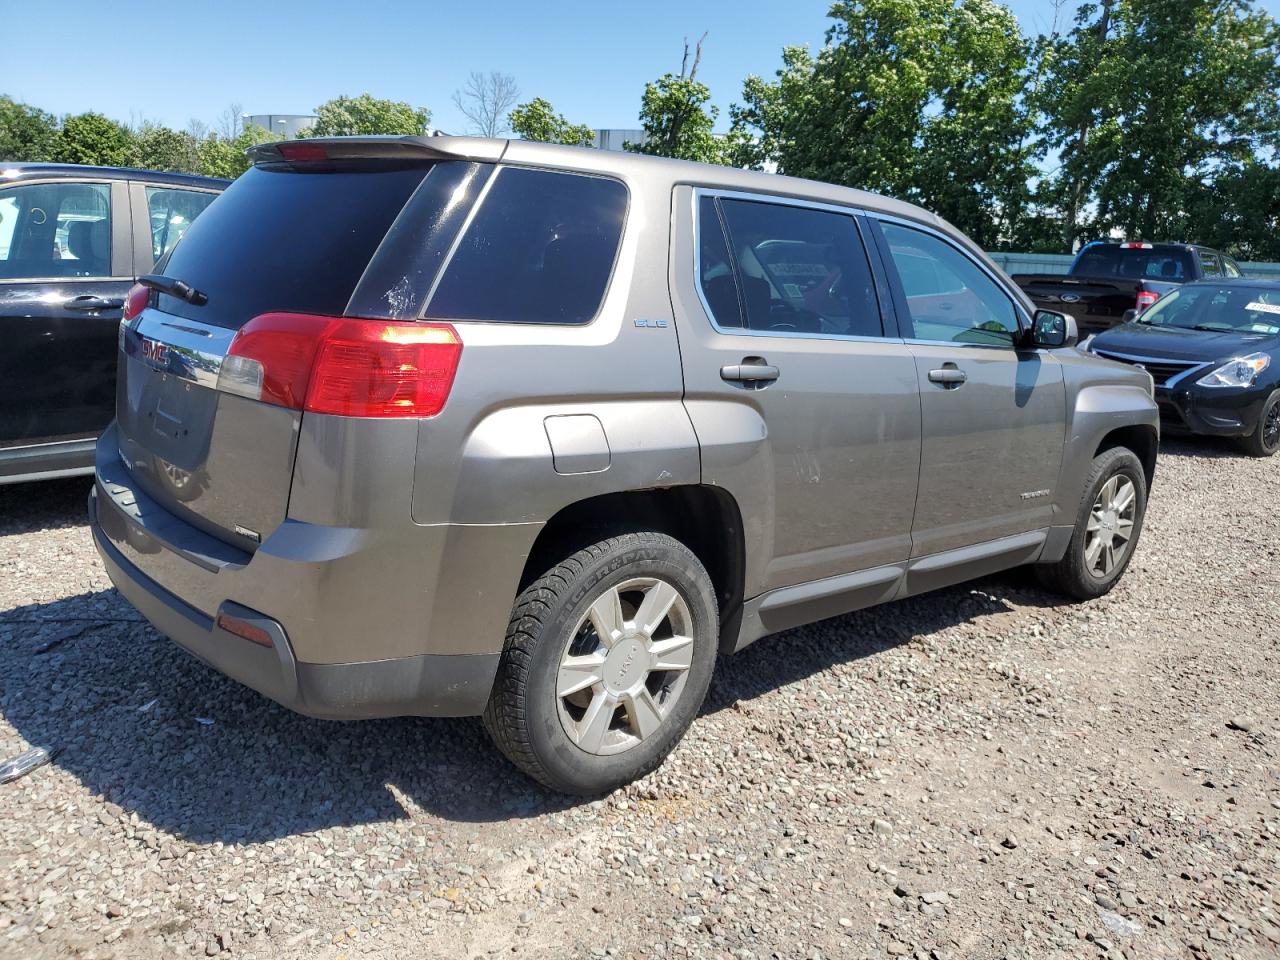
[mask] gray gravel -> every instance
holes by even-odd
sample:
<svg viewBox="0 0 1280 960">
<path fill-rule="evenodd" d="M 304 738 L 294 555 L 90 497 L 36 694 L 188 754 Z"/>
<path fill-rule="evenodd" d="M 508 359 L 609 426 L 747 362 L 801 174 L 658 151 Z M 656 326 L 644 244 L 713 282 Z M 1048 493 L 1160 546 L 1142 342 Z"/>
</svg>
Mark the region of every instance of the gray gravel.
<svg viewBox="0 0 1280 960">
<path fill-rule="evenodd" d="M 1107 599 L 1070 607 L 1043 593 L 1023 571 L 766 639 L 721 667 L 693 733 L 658 773 L 602 802 L 582 804 L 547 795 L 516 774 L 488 747 L 477 722 L 409 720 L 336 725 L 295 716 L 203 667 L 156 634 L 109 588 L 83 523 L 84 481 L 0 488 L 0 759 L 37 744 L 61 751 L 52 763 L 0 789 L 0 956 L 169 957 L 581 957 L 1248 958 L 1280 955 L 1280 461 L 1249 461 L 1226 444 L 1178 442 L 1165 447 L 1141 548 L 1123 584 Z"/>
</svg>

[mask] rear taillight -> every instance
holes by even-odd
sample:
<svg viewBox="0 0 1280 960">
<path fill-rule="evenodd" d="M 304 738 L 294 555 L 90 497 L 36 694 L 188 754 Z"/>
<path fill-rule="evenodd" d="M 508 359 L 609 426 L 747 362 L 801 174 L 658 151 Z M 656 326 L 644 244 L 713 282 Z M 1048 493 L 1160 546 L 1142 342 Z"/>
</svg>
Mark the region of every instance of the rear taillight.
<svg viewBox="0 0 1280 960">
<path fill-rule="evenodd" d="M 124 301 L 122 317 L 123 321 L 127 323 L 142 312 L 148 306 L 151 290 L 140 284 L 134 284 L 129 290 Z"/>
<path fill-rule="evenodd" d="M 1160 294 L 1156 292 L 1141 290 L 1137 293 L 1135 309 L 1139 314 L 1156 302 L 1159 298 Z"/>
<path fill-rule="evenodd" d="M 285 313 L 270 313 L 257 316 L 238 331 L 223 362 L 218 383 L 221 390 L 268 403 L 318 413 L 357 417 L 430 417 L 441 411 L 449 394 L 463 345 L 450 325 L 337 318 Z"/>
</svg>

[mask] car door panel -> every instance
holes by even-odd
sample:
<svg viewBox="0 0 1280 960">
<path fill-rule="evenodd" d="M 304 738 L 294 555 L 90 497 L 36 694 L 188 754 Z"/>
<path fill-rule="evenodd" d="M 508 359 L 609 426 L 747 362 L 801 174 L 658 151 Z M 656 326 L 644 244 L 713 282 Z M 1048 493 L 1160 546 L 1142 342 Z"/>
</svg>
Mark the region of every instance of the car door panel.
<svg viewBox="0 0 1280 960">
<path fill-rule="evenodd" d="M 693 237 L 698 197 L 691 188 L 677 188 L 671 281 L 685 377 L 686 404 L 701 446 L 703 482 L 728 489 L 740 503 L 749 544 L 747 598 L 771 590 L 903 561 L 910 555 L 910 533 L 920 452 L 920 410 L 914 359 L 904 342 L 898 338 L 834 336 L 794 328 L 831 325 L 828 317 L 791 316 L 784 299 L 801 305 L 819 302 L 812 288 L 773 293 L 771 310 L 780 329 L 769 331 L 716 325 L 714 301 L 722 312 L 739 306 L 727 281 L 723 291 L 708 279 L 709 296 L 699 283 Z M 757 384 L 725 378 L 724 370 L 754 365 L 777 368 L 777 380 Z M 786 276 L 820 284 L 840 272 L 790 265 Z M 840 318 L 851 329 L 879 328 L 879 317 L 869 318 L 860 300 L 857 317 Z M 854 238 L 859 235 L 850 210 L 842 213 Z"/>
<path fill-rule="evenodd" d="M 58 180 L 47 183 L 19 182 L 0 191 L 24 198 L 12 205 L 21 222 L 16 225 L 0 285 L 0 374 L 0 445 L 15 446 L 95 436 L 110 422 L 114 409 L 116 344 L 121 307 L 130 283 L 130 220 L 124 183 Z M 88 210 L 85 198 L 104 198 L 109 206 Z M 99 276 L 82 276 L 78 273 L 103 273 Z"/>
<path fill-rule="evenodd" d="M 1000 282 L 957 245 L 935 230 L 882 218 L 872 230 L 887 268 L 897 320 L 913 355 L 920 394 L 922 425 L 921 467 L 912 530 L 912 558 L 922 558 L 957 550 L 956 563 L 964 563 L 966 547 L 1013 536 L 1015 553 L 1024 548 L 1016 536 L 1050 525 L 1054 518 L 1053 506 L 1066 432 L 1065 387 L 1060 363 L 1046 351 L 1015 349 L 1022 312 Z"/>
<path fill-rule="evenodd" d="M 913 556 L 924 556 L 1049 525 L 1065 436 L 1065 391 L 1061 367 L 1054 358 L 1036 352 L 1020 353 L 1008 348 L 912 343 L 920 389 L 923 431 L 921 470 L 913 531 Z M 965 376 L 956 386 L 931 380 L 932 371 L 947 369 L 949 365 Z"/>
</svg>

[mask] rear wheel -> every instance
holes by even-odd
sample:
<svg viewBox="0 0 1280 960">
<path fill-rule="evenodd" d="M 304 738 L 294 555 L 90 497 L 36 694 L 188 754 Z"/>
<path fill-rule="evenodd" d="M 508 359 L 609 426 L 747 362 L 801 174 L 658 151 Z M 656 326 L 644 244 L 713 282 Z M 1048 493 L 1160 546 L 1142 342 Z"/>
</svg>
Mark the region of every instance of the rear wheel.
<svg viewBox="0 0 1280 960">
<path fill-rule="evenodd" d="M 1275 390 L 1264 403 L 1258 424 L 1253 433 L 1243 439 L 1242 444 L 1249 454 L 1256 457 L 1270 457 L 1280 450 L 1280 390 Z"/>
<path fill-rule="evenodd" d="M 1113 448 L 1098 455 L 1094 460 L 1085 488 L 1072 537 L 1066 553 L 1059 562 L 1037 566 L 1038 577 L 1046 587 L 1081 600 L 1093 599 L 1109 592 L 1123 574 L 1131 558 L 1140 534 L 1147 502 L 1146 477 L 1138 457 L 1126 448 Z"/>
<path fill-rule="evenodd" d="M 705 569 L 688 548 L 668 536 L 645 531 L 608 538 L 574 553 L 530 584 L 516 600 L 495 685 L 484 715 L 484 724 L 498 748 L 521 770 L 547 786 L 564 793 L 596 795 L 613 789 L 655 770 L 689 727 L 705 696 L 716 657 L 718 621 L 714 590 Z"/>
</svg>

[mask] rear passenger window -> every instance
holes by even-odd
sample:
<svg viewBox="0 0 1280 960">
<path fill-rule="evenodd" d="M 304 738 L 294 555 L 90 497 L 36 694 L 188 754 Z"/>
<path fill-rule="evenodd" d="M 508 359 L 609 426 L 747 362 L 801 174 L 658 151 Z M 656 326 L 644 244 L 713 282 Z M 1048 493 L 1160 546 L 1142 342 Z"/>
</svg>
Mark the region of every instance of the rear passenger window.
<svg viewBox="0 0 1280 960">
<path fill-rule="evenodd" d="M 601 306 L 618 250 L 627 203 L 627 188 L 613 179 L 508 167 L 500 169 L 481 207 L 449 263 L 425 312 L 429 318 L 526 323 L 585 324 L 592 320 Z"/>
<path fill-rule="evenodd" d="M 881 227 L 888 244 L 904 297 L 912 329 L 911 338 L 932 341 L 1010 346 L 1019 328 L 1016 311 L 1011 300 L 989 276 L 957 249 L 931 234 L 890 223 L 882 223 Z"/>
<path fill-rule="evenodd" d="M 705 259 L 701 266 L 703 292 L 721 326 L 733 326 L 729 299 L 722 291 L 722 269 L 713 265 L 716 245 L 727 241 L 735 273 L 743 327 L 768 332 L 874 337 L 883 336 L 878 303 L 864 245 L 853 216 L 800 206 L 723 198 L 717 201 L 723 218 L 724 235 L 716 242 L 717 223 L 703 206 L 700 246 Z"/>
<path fill-rule="evenodd" d="M 1214 277 L 1221 276 L 1221 271 L 1218 256 L 1214 253 L 1202 251 L 1199 254 L 1202 268 L 1204 275 Z"/>
<path fill-rule="evenodd" d="M 145 189 L 152 240 L 152 260 L 156 261 L 175 246 L 195 219 L 217 197 L 214 193 L 168 188 L 149 187 Z"/>
</svg>

